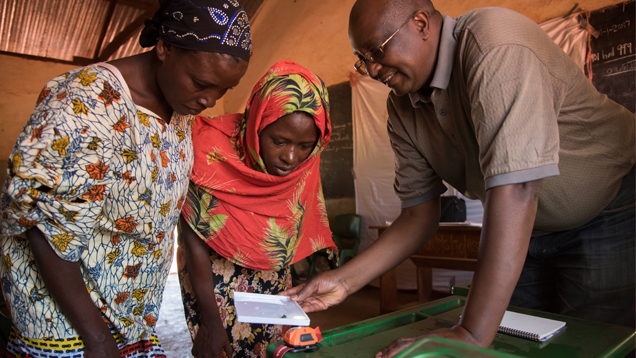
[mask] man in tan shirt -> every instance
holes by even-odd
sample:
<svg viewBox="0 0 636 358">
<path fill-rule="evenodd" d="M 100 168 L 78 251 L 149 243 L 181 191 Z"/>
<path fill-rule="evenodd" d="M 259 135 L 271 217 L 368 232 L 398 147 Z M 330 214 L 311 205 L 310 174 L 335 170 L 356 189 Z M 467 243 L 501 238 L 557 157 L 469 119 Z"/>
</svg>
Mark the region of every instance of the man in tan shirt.
<svg viewBox="0 0 636 358">
<path fill-rule="evenodd" d="M 456 327 L 435 331 L 435 335 L 486 347 L 492 342 L 506 307 L 510 304 L 625 325 L 634 325 L 634 158 L 634 115 L 595 90 L 589 80 L 556 44 L 531 20 L 513 11 L 496 8 L 477 9 L 455 19 L 439 14 L 428 0 L 358 0 L 351 11 L 349 32 L 353 50 L 359 59 L 355 68 L 390 86 L 388 131 L 396 157 L 395 191 L 402 201 L 402 213 L 372 246 L 342 267 L 319 276 L 306 285 L 289 291 L 309 311 L 322 309 L 338 303 L 376 277 L 399 264 L 430 239 L 438 227 L 440 211 L 439 196 L 446 190 L 442 179 L 470 198 L 480 199 L 484 205 L 484 219 L 477 267 L 462 319 Z M 390 358 L 415 339 L 399 339 L 377 355 Z"/>
</svg>

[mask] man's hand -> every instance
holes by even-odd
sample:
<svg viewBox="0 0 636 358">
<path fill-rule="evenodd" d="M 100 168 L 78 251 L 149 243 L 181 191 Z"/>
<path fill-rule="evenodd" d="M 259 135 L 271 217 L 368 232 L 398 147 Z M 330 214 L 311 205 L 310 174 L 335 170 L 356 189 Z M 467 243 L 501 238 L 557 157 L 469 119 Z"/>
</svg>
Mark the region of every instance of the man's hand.
<svg viewBox="0 0 636 358">
<path fill-rule="evenodd" d="M 191 353 L 196 358 L 217 358 L 222 357 L 224 351 L 226 357 L 233 357 L 233 352 L 227 333 L 220 320 L 215 321 L 217 322 L 210 322 L 210 326 L 206 322 L 202 322 L 198 329 Z"/>
<path fill-rule="evenodd" d="M 340 303 L 350 294 L 349 289 L 344 281 L 339 278 L 339 269 L 335 269 L 318 275 L 309 281 L 293 288 L 279 293 L 279 295 L 290 296 L 291 300 L 298 302 L 305 312 L 312 312 L 324 310 L 332 306 Z"/>
<path fill-rule="evenodd" d="M 425 337 L 425 335 L 421 336 L 411 337 L 402 337 L 395 340 L 375 355 L 375 358 L 391 358 L 401 352 L 405 349 L 409 347 L 415 342 Z"/>
<path fill-rule="evenodd" d="M 438 197 L 429 201 L 410 208 L 403 209 L 400 215 L 386 231 L 368 248 L 357 255 L 340 268 L 323 273 L 306 283 L 280 293 L 280 295 L 291 296 L 292 300 L 298 301 L 305 312 L 319 311 L 340 303 L 349 295 L 357 291 L 375 278 L 395 267 L 424 245 L 436 231 L 438 226 L 440 213 L 440 202 Z"/>
<path fill-rule="evenodd" d="M 417 336 L 416 337 L 400 338 L 394 341 L 375 355 L 375 358 L 391 358 L 410 346 L 417 341 L 426 337 L 439 337 L 462 342 L 473 345 L 477 345 L 479 343 L 473 335 L 461 326 L 457 325 L 451 328 L 442 328 L 434 331 L 427 335 Z"/>
</svg>

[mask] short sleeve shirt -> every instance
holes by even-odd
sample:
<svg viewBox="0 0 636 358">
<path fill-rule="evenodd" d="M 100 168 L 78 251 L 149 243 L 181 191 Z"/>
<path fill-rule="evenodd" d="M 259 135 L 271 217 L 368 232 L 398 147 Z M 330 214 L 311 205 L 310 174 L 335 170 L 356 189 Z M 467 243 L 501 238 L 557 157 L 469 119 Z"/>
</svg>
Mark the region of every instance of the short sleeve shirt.
<svg viewBox="0 0 636 358">
<path fill-rule="evenodd" d="M 152 112 L 133 103 L 127 86 L 117 69 L 106 64 L 99 64 L 70 71 L 48 82 L 39 97 L 35 109 L 18 138 L 10 157 L 9 174 L 2 192 L 2 252 L 4 264 L 0 270 L 4 295 L 12 314 L 13 322 L 23 337 L 38 339 L 72 337 L 78 334 L 53 301 L 33 261 L 34 257 L 24 232 L 35 225 L 43 233 L 58 256 L 65 260 L 78 261 L 89 295 L 111 326 L 129 343 L 150 338 L 157 320 L 164 286 L 172 259 L 173 242 L 172 231 L 182 207 L 192 165 L 191 123 L 193 116 L 174 116 L 168 124 Z"/>
<path fill-rule="evenodd" d="M 484 8 L 472 11 L 456 19 L 444 16 L 437 64 L 431 84 L 431 94 L 419 92 L 399 97 L 392 93 L 388 100 L 388 131 L 396 156 L 395 190 L 406 208 L 424 202 L 442 193 L 441 179 L 447 182 L 468 197 L 485 201 L 487 190 L 495 186 L 544 179 L 534 229 L 541 231 L 558 231 L 579 226 L 597 215 L 614 197 L 624 176 L 634 164 L 634 115 L 596 90 L 582 72 L 536 23 L 514 11 L 497 8 Z"/>
</svg>

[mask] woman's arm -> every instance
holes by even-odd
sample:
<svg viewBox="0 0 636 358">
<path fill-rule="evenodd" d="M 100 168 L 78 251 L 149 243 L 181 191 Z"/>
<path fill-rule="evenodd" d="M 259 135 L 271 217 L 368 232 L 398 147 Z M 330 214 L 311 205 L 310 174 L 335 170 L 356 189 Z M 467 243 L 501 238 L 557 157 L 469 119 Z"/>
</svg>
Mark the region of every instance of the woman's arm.
<svg viewBox="0 0 636 358">
<path fill-rule="evenodd" d="M 115 340 L 103 319 L 99 310 L 90 297 L 77 262 L 66 261 L 57 256 L 42 232 L 34 226 L 26 232 L 38 269 L 50 294 L 63 313 L 80 335 L 85 345 L 85 357 L 89 358 L 102 357 L 121 357 Z"/>
<path fill-rule="evenodd" d="M 192 353 L 196 358 L 207 357 L 218 358 L 223 350 L 228 357 L 232 357 L 232 349 L 226 332 L 222 324 L 215 297 L 214 286 L 215 288 L 210 260 L 210 248 L 190 227 L 184 218 L 180 215 L 180 242 L 183 246 L 185 254 L 186 266 L 199 309 L 200 319 L 200 325 L 193 344 Z"/>
</svg>

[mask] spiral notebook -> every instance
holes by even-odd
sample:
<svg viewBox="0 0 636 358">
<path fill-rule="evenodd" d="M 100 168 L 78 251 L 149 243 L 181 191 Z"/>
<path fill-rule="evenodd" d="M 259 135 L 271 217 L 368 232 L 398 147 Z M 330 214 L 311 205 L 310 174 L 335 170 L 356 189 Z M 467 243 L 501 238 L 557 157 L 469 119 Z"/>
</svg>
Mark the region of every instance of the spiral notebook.
<svg viewBox="0 0 636 358">
<path fill-rule="evenodd" d="M 509 311 L 506 311 L 499 328 L 498 332 L 527 339 L 541 342 L 545 341 L 560 331 L 566 326 L 565 322 L 528 315 Z"/>
</svg>

